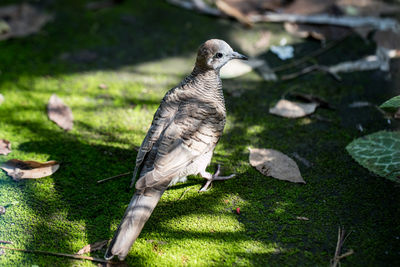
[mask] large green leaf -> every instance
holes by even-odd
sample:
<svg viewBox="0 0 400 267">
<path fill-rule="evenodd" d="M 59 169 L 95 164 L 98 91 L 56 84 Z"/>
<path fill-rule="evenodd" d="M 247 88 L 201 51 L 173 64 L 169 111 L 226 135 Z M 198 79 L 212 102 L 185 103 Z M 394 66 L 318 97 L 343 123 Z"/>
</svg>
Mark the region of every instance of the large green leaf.
<svg viewBox="0 0 400 267">
<path fill-rule="evenodd" d="M 394 97 L 388 100 L 381 105 L 380 108 L 386 109 L 397 110 L 399 107 L 400 109 L 400 95 L 395 97 Z"/>
<path fill-rule="evenodd" d="M 393 181 L 400 182 L 400 132 L 393 132 L 381 131 L 357 139 L 350 143 L 346 148 L 350 155 L 360 164 L 372 172 L 380 176 L 385 177 Z"/>
</svg>

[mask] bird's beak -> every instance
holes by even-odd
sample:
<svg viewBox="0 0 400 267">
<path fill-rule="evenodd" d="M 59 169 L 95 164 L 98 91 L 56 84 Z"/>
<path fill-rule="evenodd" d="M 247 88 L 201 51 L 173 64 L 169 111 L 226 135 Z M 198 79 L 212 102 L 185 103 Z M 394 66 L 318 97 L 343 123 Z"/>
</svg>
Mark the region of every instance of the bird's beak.
<svg viewBox="0 0 400 267">
<path fill-rule="evenodd" d="M 231 55 L 232 60 L 233 59 L 237 59 L 248 60 L 248 57 L 239 53 L 234 51 Z"/>
</svg>

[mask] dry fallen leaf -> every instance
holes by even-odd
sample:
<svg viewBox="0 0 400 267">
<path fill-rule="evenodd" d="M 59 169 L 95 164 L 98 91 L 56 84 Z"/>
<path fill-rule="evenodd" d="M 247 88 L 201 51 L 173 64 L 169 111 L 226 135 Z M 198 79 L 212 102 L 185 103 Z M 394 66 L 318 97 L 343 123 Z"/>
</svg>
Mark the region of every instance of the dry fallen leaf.
<svg viewBox="0 0 400 267">
<path fill-rule="evenodd" d="M 107 244 L 109 240 L 102 240 L 104 241 L 99 241 L 92 244 L 89 244 L 85 246 L 76 253 L 77 255 L 81 255 L 87 253 L 96 251 L 100 250 Z"/>
<path fill-rule="evenodd" d="M 295 1 L 289 1 L 289 4 L 286 6 L 280 11 L 283 13 L 297 14 L 308 15 L 322 13 L 331 13 L 335 12 L 334 9 L 334 4 L 337 0 L 328 0 L 324 1 L 316 0 L 297 0 Z"/>
<path fill-rule="evenodd" d="M 2 215 L 6 213 L 6 208 L 4 206 L 0 206 L 0 215 Z"/>
<path fill-rule="evenodd" d="M 318 107 L 330 109 L 335 109 L 331 104 L 322 98 L 321 97 L 310 94 L 307 94 L 295 92 L 291 92 L 289 95 L 298 99 L 301 100 L 312 103 L 314 103 L 318 104 Z"/>
<path fill-rule="evenodd" d="M 340 40 L 349 35 L 353 32 L 350 28 L 330 25 L 323 25 L 303 24 L 299 24 L 295 23 L 285 22 L 284 27 L 287 32 L 295 36 L 302 38 L 306 38 L 310 37 L 320 41 L 331 40 Z"/>
<path fill-rule="evenodd" d="M 238 60 L 233 60 L 229 62 L 224 66 L 221 68 L 220 73 L 220 77 L 223 79 L 228 79 L 238 77 L 247 73 L 251 71 L 255 68 L 262 66 L 265 62 L 264 60 L 256 59 L 251 59 L 245 62 Z"/>
<path fill-rule="evenodd" d="M 282 99 L 273 107 L 268 110 L 272 114 L 285 117 L 288 118 L 298 118 L 306 116 L 313 113 L 316 109 L 318 105 L 317 103 L 302 103 L 294 102 L 283 99 Z"/>
<path fill-rule="evenodd" d="M 254 25 L 253 24 L 248 18 L 241 10 L 240 8 L 234 7 L 236 6 L 230 4 L 229 1 L 219 0 L 217 0 L 215 3 L 218 9 L 227 15 L 233 17 L 239 21 L 239 22 L 248 27 L 252 27 Z"/>
<path fill-rule="evenodd" d="M 5 6 L 0 8 L 0 20 L 5 19 L 3 20 L 7 21 L 8 28 L 0 33 L 0 40 L 4 40 L 13 37 L 24 37 L 37 32 L 51 19 L 51 16 L 40 11 L 31 5 L 25 3 L 18 5 L 13 5 Z"/>
<path fill-rule="evenodd" d="M 10 153 L 11 153 L 11 144 L 8 140 L 2 139 L 0 139 L 0 155 L 6 155 Z"/>
<path fill-rule="evenodd" d="M 302 177 L 296 162 L 286 155 L 276 150 L 270 149 L 250 149 L 250 153 L 249 158 L 250 164 L 263 174 L 280 180 L 284 180 L 297 183 L 306 183 Z"/>
<path fill-rule="evenodd" d="M 59 163 L 55 161 L 49 161 L 44 163 L 40 163 L 35 161 L 23 161 L 16 159 L 11 159 L 1 165 L 0 168 L 7 172 L 7 174 L 15 180 L 24 179 L 33 179 L 45 177 L 51 175 L 59 169 Z"/>
<path fill-rule="evenodd" d="M 59 126 L 63 129 L 68 131 L 72 129 L 73 125 L 73 115 L 71 109 L 63 103 L 63 102 L 58 96 L 54 94 L 50 97 L 47 108 L 48 114 L 49 119 L 56 123 Z"/>
</svg>

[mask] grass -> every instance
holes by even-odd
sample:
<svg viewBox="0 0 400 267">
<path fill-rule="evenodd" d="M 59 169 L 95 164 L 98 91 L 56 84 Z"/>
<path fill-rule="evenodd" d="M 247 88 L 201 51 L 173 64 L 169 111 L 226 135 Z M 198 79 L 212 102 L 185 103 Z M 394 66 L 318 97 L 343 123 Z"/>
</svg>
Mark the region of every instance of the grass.
<svg viewBox="0 0 400 267">
<path fill-rule="evenodd" d="M 378 105 L 398 92 L 395 75 L 390 79 L 381 71 L 344 74 L 341 84 L 322 73 L 310 74 L 291 81 L 272 83 L 264 82 L 253 72 L 237 79 L 224 81 L 228 118 L 225 132 L 216 150 L 209 171 L 221 162 L 223 173 L 237 173 L 237 179 L 216 183 L 210 191 L 202 194 L 197 192 L 204 181 L 198 177 L 190 177 L 188 183 L 176 185 L 166 192 L 126 259 L 128 265 L 189 266 L 225 265 L 253 266 L 326 266 L 335 252 L 338 225 L 352 231 L 343 249 L 355 249 L 355 254 L 341 261 L 346 266 L 400 265 L 399 244 L 399 186 L 382 178 L 374 176 L 354 162 L 344 148 L 354 138 L 385 128 L 394 129 L 398 124 L 389 126 L 379 112 L 371 108 L 351 109 L 347 105 L 354 101 L 368 101 Z M 129 188 L 130 176 L 97 185 L 97 180 L 133 170 L 136 153 L 134 148 L 140 145 L 158 105 L 165 92 L 191 71 L 197 46 L 205 40 L 216 37 L 223 39 L 242 52 L 249 53 L 252 42 L 265 27 L 259 26 L 250 31 L 233 22 L 206 17 L 169 6 L 162 1 L 128 1 L 109 9 L 93 12 L 84 9 L 84 1 L 47 1 L 38 3 L 55 17 L 38 35 L 0 42 L 0 92 L 6 99 L 0 106 L 0 137 L 12 141 L 13 153 L 0 157 L 1 162 L 13 158 L 42 161 L 55 160 L 62 162 L 60 170 L 50 177 L 16 182 L 0 171 L 0 204 L 7 207 L 6 214 L 0 216 L 0 240 L 12 241 L 14 247 L 74 254 L 86 244 L 111 238 L 133 193 Z M 314 164 L 310 169 L 298 163 L 307 185 L 291 184 L 263 176 L 248 164 L 248 146 L 278 149 L 290 156 L 294 151 Z M 332 120 L 327 123 L 311 117 L 293 120 L 268 115 L 268 108 L 290 90 L 320 95 L 338 108 L 334 111 L 318 109 L 317 114 Z M 0 258 L 1 266 L 92 266 L 94 263 L 36 254 L 7 251 Z M 317 59 L 325 65 L 356 58 L 375 50 L 372 42 L 368 44 L 356 37 L 352 37 Z M 66 133 L 46 118 L 46 103 L 54 92 L 74 111 L 74 129 Z M 291 39 L 301 56 L 320 47 L 317 42 Z M 273 35 L 272 43 L 277 43 L 285 34 L 280 25 L 266 25 Z M 263 53 L 273 67 L 282 64 L 273 54 Z M 94 60 L 81 55 L 83 50 L 96 54 Z M 365 129 L 364 133 L 357 132 L 356 123 L 361 123 Z M 308 217 L 309 221 L 297 220 L 297 216 Z M 105 250 L 90 255 L 101 257 Z M 398 61 L 393 61 L 393 68 L 398 70 Z M 109 88 L 101 89 L 99 84 L 106 84 Z"/>
</svg>

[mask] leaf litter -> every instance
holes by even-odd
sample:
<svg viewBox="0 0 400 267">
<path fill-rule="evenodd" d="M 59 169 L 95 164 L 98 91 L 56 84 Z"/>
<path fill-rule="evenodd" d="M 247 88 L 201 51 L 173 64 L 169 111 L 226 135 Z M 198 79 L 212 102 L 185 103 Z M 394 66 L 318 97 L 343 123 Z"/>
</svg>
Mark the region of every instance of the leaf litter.
<svg viewBox="0 0 400 267">
<path fill-rule="evenodd" d="M 272 149 L 266 149 L 250 148 L 249 163 L 265 176 L 270 176 L 277 179 L 282 180 L 288 181 L 296 183 L 306 183 L 301 175 L 299 168 L 295 161 L 286 155 L 279 151 Z"/>
<path fill-rule="evenodd" d="M 56 123 L 58 126 L 67 131 L 72 129 L 73 127 L 73 115 L 71 109 L 66 105 L 64 103 L 56 94 L 53 94 L 50 98 L 47 106 L 47 110 L 49 119 Z"/>
<path fill-rule="evenodd" d="M 11 153 L 11 145 L 10 141 L 4 139 L 0 139 L 0 155 L 6 155 L 10 153 Z"/>
<path fill-rule="evenodd" d="M 50 161 L 42 163 L 34 161 L 24 161 L 16 159 L 11 159 L 1 165 L 0 164 L 0 168 L 7 172 L 7 174 L 15 180 L 26 179 L 35 179 L 45 177 L 51 175 L 59 169 L 60 165 L 57 161 Z"/>
<path fill-rule="evenodd" d="M 275 106 L 269 109 L 269 113 L 280 116 L 288 118 L 298 118 L 306 116 L 311 114 L 314 113 L 319 104 L 315 103 L 304 103 L 294 102 L 284 99 L 282 99 L 277 102 Z"/>
<path fill-rule="evenodd" d="M 101 240 L 103 241 L 99 241 L 92 244 L 89 244 L 85 246 L 76 253 L 76 255 L 81 255 L 92 252 L 100 250 L 107 244 L 109 240 Z"/>
</svg>

